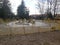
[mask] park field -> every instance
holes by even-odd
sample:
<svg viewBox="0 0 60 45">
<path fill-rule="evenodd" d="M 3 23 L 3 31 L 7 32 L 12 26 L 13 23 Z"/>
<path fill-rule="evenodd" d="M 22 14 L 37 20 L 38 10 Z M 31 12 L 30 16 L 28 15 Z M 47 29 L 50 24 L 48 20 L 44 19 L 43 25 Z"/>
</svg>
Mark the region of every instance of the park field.
<svg viewBox="0 0 60 45">
<path fill-rule="evenodd" d="M 0 45 L 60 45 L 60 31 L 52 31 L 54 32 L 51 31 L 49 32 L 43 32 L 30 34 L 20 35 L 4 35 L 6 36 L 1 35 L 0 38 Z"/>
<path fill-rule="evenodd" d="M 31 26 L 25 26 L 21 25 L 23 26 L 19 25 L 16 25 L 14 24 L 15 22 L 12 24 L 10 26 L 5 24 L 4 26 L 4 24 L 0 24 L 0 35 L 8 35 L 13 34 L 11 35 L 20 34 L 28 34 L 32 33 L 43 32 L 51 31 L 55 31 L 58 30 L 56 31 L 60 30 L 60 21 L 52 20 L 48 20 L 50 21 L 44 20 L 43 21 L 39 20 L 41 21 L 37 20 L 36 24 L 35 24 Z M 12 23 L 12 22 L 11 21 L 11 23 Z"/>
<path fill-rule="evenodd" d="M 39 21 L 39 22 L 35 22 L 38 23 L 37 25 L 32 25 L 32 26 L 20 26 L 20 25 L 15 25 L 14 24 L 9 26 L 9 25 L 6 25 L 6 24 L 0 24 L 0 45 L 60 45 L 60 21 L 57 20 L 57 21 L 56 20 L 49 20 L 48 22 L 47 20 L 43 20 L 43 21 L 41 21 L 41 22 Z M 40 24 L 42 24 L 41 26 Z M 14 23 L 16 23 L 14 22 Z M 42 25 L 44 25 L 42 26 Z M 39 22 L 40 22 L 40 23 Z M 39 24 L 39 25 L 38 24 Z"/>
</svg>

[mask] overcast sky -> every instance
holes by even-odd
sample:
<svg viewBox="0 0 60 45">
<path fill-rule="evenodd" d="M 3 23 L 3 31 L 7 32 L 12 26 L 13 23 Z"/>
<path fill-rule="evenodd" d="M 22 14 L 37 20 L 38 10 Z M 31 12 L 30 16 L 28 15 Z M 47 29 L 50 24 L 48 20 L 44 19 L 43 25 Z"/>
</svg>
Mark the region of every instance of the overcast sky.
<svg viewBox="0 0 60 45">
<path fill-rule="evenodd" d="M 39 14 L 39 11 L 35 8 L 37 1 L 38 0 L 24 0 L 25 2 L 26 7 L 30 10 L 30 14 Z M 21 4 L 21 0 L 10 0 L 12 8 L 12 10 L 16 15 L 17 11 L 17 7 Z"/>
<path fill-rule="evenodd" d="M 39 12 L 36 7 L 37 1 L 38 0 L 24 0 L 25 2 L 26 7 L 30 10 L 30 14 L 39 14 Z M 16 15 L 17 11 L 17 7 L 21 4 L 21 0 L 10 0 L 12 8 L 12 10 Z M 46 5 L 45 6 L 46 8 Z"/>
<path fill-rule="evenodd" d="M 30 11 L 30 15 L 33 14 L 39 14 L 39 11 L 36 7 L 37 1 L 39 0 L 24 0 L 25 4 L 25 5 Z M 17 14 L 17 7 L 20 5 L 22 0 L 10 0 L 12 8 L 13 13 Z M 44 4 L 43 11 L 44 9 L 44 13 L 46 11 L 47 7 L 47 0 L 43 0 Z M 43 5 L 42 0 L 40 0 L 41 5 Z M 56 11 L 60 13 L 60 11 L 58 8 L 59 11 Z M 59 0 L 58 1 L 60 4 Z M 60 9 L 60 6 L 59 7 Z"/>
</svg>

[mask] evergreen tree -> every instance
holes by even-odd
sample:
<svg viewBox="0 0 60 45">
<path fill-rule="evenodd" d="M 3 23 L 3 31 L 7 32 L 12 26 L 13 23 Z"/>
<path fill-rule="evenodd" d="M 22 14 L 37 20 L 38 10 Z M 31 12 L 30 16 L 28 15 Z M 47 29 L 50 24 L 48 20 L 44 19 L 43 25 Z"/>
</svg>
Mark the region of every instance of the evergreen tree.
<svg viewBox="0 0 60 45">
<path fill-rule="evenodd" d="M 29 12 L 27 8 L 26 8 L 23 0 L 22 0 L 21 5 L 19 5 L 17 12 L 18 19 L 19 18 L 23 19 L 26 18 L 26 20 L 29 16 Z"/>
<path fill-rule="evenodd" d="M 8 0 L 4 0 L 3 5 L 2 9 L 3 7 L 4 16 L 5 14 L 4 18 L 9 18 L 9 17 L 11 13 L 10 4 Z"/>
<path fill-rule="evenodd" d="M 12 13 L 10 8 L 10 4 L 8 0 L 4 0 L 2 4 L 2 7 L 0 9 L 0 17 L 4 19 L 10 18 L 11 13 Z"/>
</svg>

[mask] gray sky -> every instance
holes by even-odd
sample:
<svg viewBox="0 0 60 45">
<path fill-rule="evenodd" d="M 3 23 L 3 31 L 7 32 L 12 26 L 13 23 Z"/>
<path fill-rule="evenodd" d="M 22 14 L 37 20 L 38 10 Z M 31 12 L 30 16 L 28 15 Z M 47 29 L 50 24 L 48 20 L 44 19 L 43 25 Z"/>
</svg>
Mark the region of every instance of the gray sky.
<svg viewBox="0 0 60 45">
<path fill-rule="evenodd" d="M 26 7 L 30 10 L 30 15 L 33 14 L 40 14 L 38 9 L 36 8 L 37 0 L 24 0 L 25 2 Z M 13 13 L 17 14 L 17 7 L 21 4 L 21 0 L 10 0 L 12 8 Z M 45 13 L 47 6 L 47 0 L 43 0 L 44 1 L 44 6 L 43 9 Z M 59 11 L 60 7 L 59 5 L 57 12 L 60 13 L 60 9 Z M 41 3 L 39 4 L 43 5 L 43 2 L 42 4 L 41 0 L 40 1 Z M 59 3 L 60 0 L 58 0 L 59 4 L 60 2 Z"/>
<path fill-rule="evenodd" d="M 35 6 L 36 6 L 37 0 L 24 0 L 25 2 L 26 7 L 30 10 L 30 14 L 39 14 L 39 12 Z M 10 0 L 12 8 L 12 10 L 16 15 L 17 11 L 17 7 L 21 4 L 21 0 Z"/>
</svg>

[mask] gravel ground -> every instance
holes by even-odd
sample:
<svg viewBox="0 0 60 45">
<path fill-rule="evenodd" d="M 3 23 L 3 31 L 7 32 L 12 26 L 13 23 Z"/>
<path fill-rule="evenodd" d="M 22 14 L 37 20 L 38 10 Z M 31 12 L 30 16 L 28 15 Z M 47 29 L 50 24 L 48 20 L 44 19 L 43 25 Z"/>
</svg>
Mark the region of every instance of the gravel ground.
<svg viewBox="0 0 60 45">
<path fill-rule="evenodd" d="M 13 35 L 7 36 L 9 35 L 4 36 L 0 36 L 0 45 L 60 45 L 60 31 L 55 31 L 53 32 L 49 32 L 37 33 L 32 34 L 20 35 Z"/>
</svg>

